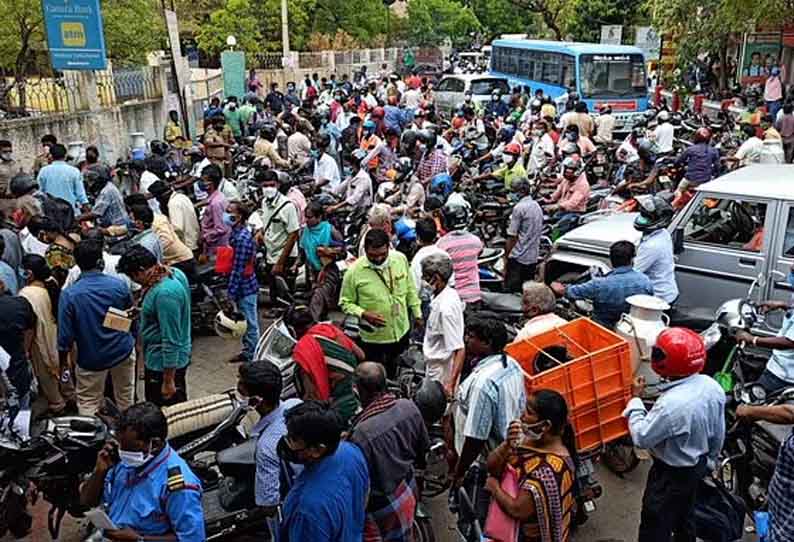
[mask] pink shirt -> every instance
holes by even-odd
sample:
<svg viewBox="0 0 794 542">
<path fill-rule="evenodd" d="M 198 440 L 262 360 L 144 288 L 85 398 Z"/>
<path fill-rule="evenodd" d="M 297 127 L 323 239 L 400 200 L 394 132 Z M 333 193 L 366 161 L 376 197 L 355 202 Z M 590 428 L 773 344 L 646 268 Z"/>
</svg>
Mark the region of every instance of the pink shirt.
<svg viewBox="0 0 794 542">
<path fill-rule="evenodd" d="M 483 248 L 483 243 L 477 236 L 465 231 L 453 231 L 443 236 L 436 244 L 440 248 L 448 253 L 453 263 L 453 269 L 455 277 L 455 287 L 462 301 L 466 303 L 481 301 L 481 291 L 480 287 L 478 257 Z"/>
<path fill-rule="evenodd" d="M 764 100 L 770 102 L 782 100 L 783 94 L 782 85 L 780 77 L 775 77 L 771 76 L 766 79 L 764 94 Z"/>
<path fill-rule="evenodd" d="M 590 187 L 585 174 L 583 173 L 572 183 L 564 177 L 550 198 L 552 202 L 557 203 L 563 211 L 582 213 L 586 211 L 588 201 L 590 193 Z"/>
</svg>

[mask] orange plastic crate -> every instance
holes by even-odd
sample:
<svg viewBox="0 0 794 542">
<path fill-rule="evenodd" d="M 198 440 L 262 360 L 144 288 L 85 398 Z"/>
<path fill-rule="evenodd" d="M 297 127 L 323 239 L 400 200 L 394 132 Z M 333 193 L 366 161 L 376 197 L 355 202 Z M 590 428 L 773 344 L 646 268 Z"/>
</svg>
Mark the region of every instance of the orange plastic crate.
<svg viewBox="0 0 794 542">
<path fill-rule="evenodd" d="M 632 371 L 629 345 L 623 338 L 586 318 L 581 318 L 529 339 L 512 343 L 506 347 L 506 352 L 518 361 L 525 373 L 527 394 L 540 389 L 552 389 L 562 394 L 569 406 L 569 418 L 576 434 L 578 450 L 586 450 L 611 441 L 628 434 L 627 424 L 621 413 L 630 398 Z M 546 348 L 559 345 L 565 347 L 572 360 L 566 363 L 538 374 L 534 374 L 534 359 Z"/>
</svg>

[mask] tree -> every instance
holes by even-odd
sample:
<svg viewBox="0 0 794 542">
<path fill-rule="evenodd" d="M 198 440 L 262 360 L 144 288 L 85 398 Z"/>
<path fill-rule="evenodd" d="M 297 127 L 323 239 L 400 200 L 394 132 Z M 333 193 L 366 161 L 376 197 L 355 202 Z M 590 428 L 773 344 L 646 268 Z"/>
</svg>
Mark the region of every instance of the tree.
<svg viewBox="0 0 794 542">
<path fill-rule="evenodd" d="M 567 0 L 509 0 L 512 4 L 522 10 L 539 15 L 543 24 L 553 35 L 556 40 L 561 41 L 564 39 L 566 22 L 570 19 L 572 12 L 574 2 Z"/>
<path fill-rule="evenodd" d="M 469 44 L 471 34 L 481 31 L 481 25 L 471 9 L 454 0 L 411 0 L 408 4 L 408 24 L 412 43 L 419 45 L 438 45 L 447 37 L 457 46 L 465 46 Z"/>
<path fill-rule="evenodd" d="M 469 4 L 482 27 L 486 43 L 502 34 L 525 33 L 536 36 L 539 32 L 539 21 L 537 15 L 533 13 L 516 9 L 510 0 L 471 0 Z"/>
<path fill-rule="evenodd" d="M 226 6 L 213 12 L 210 16 L 209 22 L 201 27 L 196 37 L 198 45 L 201 49 L 210 54 L 217 54 L 227 48 L 226 39 L 231 35 L 235 37 L 237 41 L 236 48 L 248 53 L 255 53 L 261 49 L 260 45 L 261 35 L 258 28 L 258 21 L 253 9 L 249 0 L 228 0 Z"/>
<path fill-rule="evenodd" d="M 622 25 L 626 27 L 649 24 L 650 18 L 646 3 L 630 0 L 574 0 L 573 7 L 565 28 L 565 33 L 578 41 L 589 42 L 599 42 L 601 25 Z"/>
<path fill-rule="evenodd" d="M 312 27 L 313 31 L 329 34 L 342 30 L 364 45 L 370 46 L 389 30 L 387 26 L 388 17 L 386 8 L 381 0 L 359 0 L 355 2 L 340 2 L 336 0 L 317 0 Z"/>
<path fill-rule="evenodd" d="M 6 30 L 0 34 L 0 66 L 3 72 L 10 72 L 13 77 L 12 85 L 7 85 L 4 77 L 0 77 L 0 104 L 4 109 L 8 109 L 8 95 L 16 86 L 19 90 L 20 109 L 25 110 L 25 98 L 24 85 L 26 74 L 35 63 L 37 50 L 43 49 L 44 35 L 43 17 L 40 0 L 0 0 L 0 8 L 5 14 Z"/>
<path fill-rule="evenodd" d="M 154 50 L 164 48 L 166 32 L 163 15 L 159 8 L 151 0 L 104 0 L 102 4 L 103 21 L 108 55 L 117 64 L 133 63 L 138 64 L 145 64 L 147 53 Z"/>
</svg>

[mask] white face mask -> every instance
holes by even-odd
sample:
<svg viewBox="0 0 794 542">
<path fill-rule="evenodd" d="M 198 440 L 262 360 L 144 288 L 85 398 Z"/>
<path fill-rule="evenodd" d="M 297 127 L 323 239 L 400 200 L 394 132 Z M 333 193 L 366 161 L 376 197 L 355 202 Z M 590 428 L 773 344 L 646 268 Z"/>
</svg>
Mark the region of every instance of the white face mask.
<svg viewBox="0 0 794 542">
<path fill-rule="evenodd" d="M 504 154 L 503 153 L 502 158 L 503 163 L 508 164 L 508 165 L 513 163 L 515 159 L 516 158 L 512 155 L 508 154 Z"/>
<path fill-rule="evenodd" d="M 370 261 L 370 266 L 377 270 L 384 270 L 387 268 L 388 264 L 388 256 L 382 263 L 378 264 L 376 264 Z"/>
<path fill-rule="evenodd" d="M 263 187 L 263 194 L 266 199 L 271 200 L 276 197 L 278 191 L 277 187 L 267 186 L 269 187 Z"/>
<path fill-rule="evenodd" d="M 151 451 L 151 443 L 149 446 L 149 452 L 145 454 L 141 451 L 127 451 L 119 448 L 119 458 L 122 464 L 126 466 L 135 468 L 143 465 L 153 458 Z"/>
</svg>

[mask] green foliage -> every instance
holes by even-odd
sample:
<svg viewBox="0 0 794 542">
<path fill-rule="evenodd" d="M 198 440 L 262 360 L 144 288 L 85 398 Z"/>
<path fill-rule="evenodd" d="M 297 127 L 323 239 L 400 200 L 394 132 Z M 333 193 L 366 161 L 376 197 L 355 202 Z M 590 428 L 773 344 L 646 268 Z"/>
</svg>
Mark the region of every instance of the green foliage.
<svg viewBox="0 0 794 542">
<path fill-rule="evenodd" d="M 526 10 L 517 10 L 510 0 L 471 0 L 469 4 L 480 23 L 487 42 L 502 34 L 526 33 L 532 35 L 537 35 L 539 31 L 539 21 L 536 15 Z"/>
<path fill-rule="evenodd" d="M 628 27 L 650 25 L 650 16 L 647 9 L 647 4 L 633 0 L 574 0 L 573 9 L 565 27 L 566 33 L 578 41 L 591 42 L 599 42 L 601 25 L 624 25 L 624 38 Z"/>
<path fill-rule="evenodd" d="M 281 22 L 281 0 L 259 0 L 254 11 L 262 37 L 259 50 L 272 51 L 281 51 L 282 47 Z M 315 10 L 315 0 L 288 0 L 288 12 L 290 47 L 294 50 L 305 50 L 309 36 L 312 30 L 312 16 Z"/>
<path fill-rule="evenodd" d="M 219 53 L 227 48 L 226 41 L 228 36 L 233 35 L 237 41 L 236 49 L 251 53 L 257 52 L 261 49 L 260 45 L 261 35 L 258 28 L 259 23 L 249 0 L 228 0 L 225 7 L 212 12 L 209 22 L 201 26 L 196 38 L 199 47 L 210 55 Z"/>
<path fill-rule="evenodd" d="M 155 3 L 150 0 L 104 0 L 102 4 L 102 12 L 106 45 L 109 57 L 118 63 L 128 63 L 145 64 L 147 53 L 153 50 L 165 48 L 167 43 L 165 24 L 163 15 Z"/>
<path fill-rule="evenodd" d="M 383 4 L 382 0 L 358 0 L 354 2 L 340 2 L 336 0 L 317 0 L 313 23 L 312 30 L 325 34 L 333 34 L 339 30 L 345 31 L 362 44 L 369 45 L 376 41 L 389 30 L 387 26 L 388 19 L 397 19 L 391 15 L 387 16 L 387 9 Z"/>
<path fill-rule="evenodd" d="M 418 45 L 438 45 L 446 38 L 452 40 L 453 45 L 462 46 L 468 45 L 471 40 L 471 34 L 481 31 L 482 26 L 470 7 L 466 7 L 454 0 L 411 0 L 408 4 L 408 25 L 410 33 L 411 42 Z"/>
<path fill-rule="evenodd" d="M 35 50 L 44 50 L 44 32 L 43 19 L 40 0 L 0 0 L 0 9 L 4 16 L 4 31 L 0 32 L 0 67 L 13 73 L 23 73 L 35 60 Z"/>
</svg>

